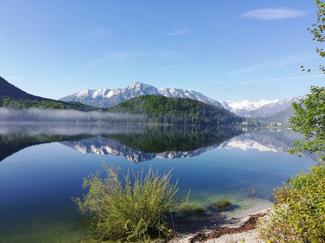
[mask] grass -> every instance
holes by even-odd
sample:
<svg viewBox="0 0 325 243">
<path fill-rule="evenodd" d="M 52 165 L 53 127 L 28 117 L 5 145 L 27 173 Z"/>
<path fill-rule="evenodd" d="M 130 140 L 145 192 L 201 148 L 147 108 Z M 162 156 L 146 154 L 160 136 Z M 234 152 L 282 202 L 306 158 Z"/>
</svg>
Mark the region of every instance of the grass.
<svg viewBox="0 0 325 243">
<path fill-rule="evenodd" d="M 178 190 L 177 185 L 170 182 L 170 173 L 161 175 L 150 168 L 146 174 L 142 172 L 137 174 L 129 172 L 123 179 L 116 170 L 107 168 L 104 179 L 97 174 L 84 179 L 83 186 L 87 191 L 83 197 L 75 199 L 75 201 L 82 214 L 89 218 L 91 231 L 95 239 L 102 240 L 143 241 L 155 238 L 167 238 L 171 236 L 173 232 L 168 223 L 167 215 L 173 210 L 175 204 L 174 197 Z"/>
</svg>

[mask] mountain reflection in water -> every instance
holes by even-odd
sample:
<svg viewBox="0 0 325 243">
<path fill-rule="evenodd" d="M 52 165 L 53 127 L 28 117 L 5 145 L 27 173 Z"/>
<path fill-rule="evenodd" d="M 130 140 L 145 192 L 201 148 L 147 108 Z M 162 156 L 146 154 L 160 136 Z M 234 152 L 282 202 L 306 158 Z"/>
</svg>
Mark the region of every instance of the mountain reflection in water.
<svg viewBox="0 0 325 243">
<path fill-rule="evenodd" d="M 104 155 L 107 154 L 117 156 L 122 156 L 129 161 L 137 163 L 156 158 L 160 159 L 164 158 L 168 159 L 183 158 L 197 156 L 212 148 L 218 147 L 223 142 L 239 134 L 239 130 L 200 129 L 194 128 L 170 128 L 155 128 L 148 129 L 139 134 L 129 133 L 115 133 L 88 138 L 77 141 L 71 141 L 61 142 L 65 145 L 83 153 L 91 153 Z"/>
<path fill-rule="evenodd" d="M 292 143 L 300 137 L 291 131 L 279 129 L 274 130 L 260 129 L 253 129 L 245 132 L 237 128 L 233 129 L 182 127 L 167 126 L 163 127 L 133 126 L 116 127 L 108 126 L 100 126 L 65 124 L 31 124 L 0 125 L 0 161 L 17 152 L 27 147 L 46 143 L 59 142 L 64 145 L 85 154 L 91 153 L 101 155 L 106 155 L 121 156 L 131 162 L 137 163 L 154 159 L 168 159 L 185 158 L 197 156 L 211 149 L 218 148 L 229 149 L 256 150 L 260 152 L 267 152 L 286 153 L 288 149 L 292 147 Z"/>
</svg>

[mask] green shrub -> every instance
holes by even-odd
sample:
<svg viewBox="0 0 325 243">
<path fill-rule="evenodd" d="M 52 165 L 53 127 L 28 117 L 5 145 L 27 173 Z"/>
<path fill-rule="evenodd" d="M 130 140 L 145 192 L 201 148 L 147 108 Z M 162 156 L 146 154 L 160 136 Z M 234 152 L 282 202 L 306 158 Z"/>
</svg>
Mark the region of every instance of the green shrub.
<svg viewBox="0 0 325 243">
<path fill-rule="evenodd" d="M 320 165 L 312 168 L 310 173 L 301 174 L 291 179 L 288 184 L 278 189 L 275 193 L 275 204 L 271 212 L 266 217 L 262 218 L 259 222 L 258 228 L 261 235 L 264 239 L 273 242 L 325 242 L 325 167 Z"/>
<path fill-rule="evenodd" d="M 225 211 L 231 207 L 232 205 L 232 203 L 227 199 L 219 199 L 221 200 L 217 200 L 213 205 L 214 206 L 220 211 Z"/>
<path fill-rule="evenodd" d="M 187 201 L 182 202 L 178 205 L 176 213 L 181 216 L 184 217 L 186 217 L 194 215 L 200 215 L 204 213 L 206 211 L 204 207 L 203 207 L 197 203 L 190 202 L 186 200 Z"/>
<path fill-rule="evenodd" d="M 185 200 L 180 201 L 177 203 L 177 207 L 175 208 L 175 212 L 178 216 L 185 217 L 189 217 L 194 215 L 198 215 L 202 214 L 206 211 L 205 208 L 200 205 L 200 204 L 192 202 L 190 200 L 191 188 L 188 192 L 186 198 L 185 196 Z"/>
<path fill-rule="evenodd" d="M 115 170 L 106 169 L 107 177 L 101 178 L 98 174 L 85 179 L 82 186 L 89 191 L 81 198 L 75 200 L 81 212 L 85 215 L 89 217 L 91 229 L 94 238 L 101 240 L 122 240 L 131 241 L 144 240 L 159 236 L 168 237 L 173 233 L 167 222 L 166 214 L 172 210 L 174 206 L 174 196 L 178 189 L 176 185 L 170 183 L 170 173 L 160 175 L 149 168 L 148 173 L 129 173 L 124 179 L 120 180 L 119 174 Z"/>
</svg>

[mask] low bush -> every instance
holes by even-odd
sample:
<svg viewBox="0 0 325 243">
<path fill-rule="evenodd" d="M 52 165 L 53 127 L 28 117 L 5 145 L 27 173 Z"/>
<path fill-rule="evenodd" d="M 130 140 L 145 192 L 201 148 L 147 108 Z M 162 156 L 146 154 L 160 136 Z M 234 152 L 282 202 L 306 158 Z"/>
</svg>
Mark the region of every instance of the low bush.
<svg viewBox="0 0 325 243">
<path fill-rule="evenodd" d="M 275 205 L 270 213 L 259 221 L 258 227 L 261 237 L 270 242 L 325 242 L 325 167 L 321 165 L 312 168 L 310 173 L 301 174 L 292 178 L 288 183 L 288 184 L 276 190 L 275 195 Z"/>
<path fill-rule="evenodd" d="M 148 173 L 129 173 L 122 180 L 116 170 L 108 169 L 106 171 L 107 175 L 103 178 L 96 174 L 84 180 L 83 187 L 88 191 L 83 197 L 75 200 L 81 212 L 85 215 L 89 217 L 91 229 L 94 238 L 101 240 L 144 241 L 154 237 L 168 237 L 172 235 L 172 230 L 168 224 L 167 215 L 174 207 L 174 196 L 178 190 L 177 185 L 170 182 L 170 173 L 160 175 L 149 168 Z"/>
<path fill-rule="evenodd" d="M 183 217 L 187 217 L 195 215 L 200 215 L 204 213 L 206 211 L 204 207 L 203 207 L 197 203 L 190 202 L 186 200 L 187 201 L 182 202 L 178 204 L 176 212 L 179 216 Z"/>
<path fill-rule="evenodd" d="M 212 205 L 217 208 L 220 212 L 228 210 L 232 205 L 232 203 L 227 199 L 222 199 L 218 200 Z"/>
</svg>

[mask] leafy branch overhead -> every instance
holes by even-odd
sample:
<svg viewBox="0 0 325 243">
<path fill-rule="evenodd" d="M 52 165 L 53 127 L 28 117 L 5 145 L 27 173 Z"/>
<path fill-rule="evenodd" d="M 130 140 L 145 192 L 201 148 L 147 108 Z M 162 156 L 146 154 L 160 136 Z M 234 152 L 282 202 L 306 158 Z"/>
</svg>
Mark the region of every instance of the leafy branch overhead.
<svg viewBox="0 0 325 243">
<path fill-rule="evenodd" d="M 311 87 L 311 93 L 299 102 L 293 103 L 293 107 L 295 111 L 295 115 L 290 119 L 291 127 L 296 131 L 304 135 L 305 139 L 301 141 L 296 142 L 296 148 L 291 152 L 298 152 L 307 151 L 312 153 L 314 152 L 319 153 L 323 160 L 325 156 L 325 87 Z"/>
<path fill-rule="evenodd" d="M 307 29 L 312 33 L 313 37 L 313 41 L 314 40 L 318 42 L 322 45 L 325 41 L 324 31 L 325 29 L 325 2 L 320 0 L 316 0 L 317 12 L 317 21 L 309 28 Z M 318 47 L 317 46 L 316 51 L 323 59 L 325 56 L 325 51 L 323 47 Z M 322 71 L 325 75 L 325 66 L 321 63 L 320 67 L 321 73 Z M 302 70 L 305 71 L 305 69 L 302 65 Z M 310 69 L 306 70 L 310 72 Z"/>
</svg>

